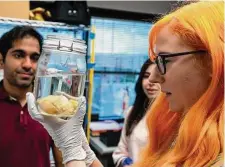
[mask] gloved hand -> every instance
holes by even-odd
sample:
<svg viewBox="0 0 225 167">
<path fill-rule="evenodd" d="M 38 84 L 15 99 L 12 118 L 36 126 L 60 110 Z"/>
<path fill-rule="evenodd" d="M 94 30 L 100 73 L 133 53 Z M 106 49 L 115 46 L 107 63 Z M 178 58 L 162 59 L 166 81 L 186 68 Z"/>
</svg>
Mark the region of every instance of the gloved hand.
<svg viewBox="0 0 225 167">
<path fill-rule="evenodd" d="M 91 165 L 95 159 L 97 159 L 96 155 L 95 154 L 91 149 L 87 140 L 84 130 L 82 128 L 82 146 L 83 150 L 85 150 L 87 157 L 86 155 L 85 162 L 87 167 Z"/>
<path fill-rule="evenodd" d="M 86 157 L 84 161 L 85 161 L 87 167 L 91 165 L 93 162 L 93 161 L 97 159 L 96 155 L 95 154 L 91 149 L 88 142 L 84 131 L 82 127 L 81 135 L 82 141 L 82 147 L 83 149 L 86 153 Z M 67 94 L 63 92 L 56 92 L 56 94 L 61 95 L 63 95 L 70 99 L 78 99 L 74 97 Z"/>
<path fill-rule="evenodd" d="M 57 147 L 61 150 L 63 157 L 63 163 L 67 164 L 66 163 L 72 160 L 85 160 L 86 156 L 86 152 L 82 146 L 86 146 L 83 140 L 85 137 L 82 126 L 85 113 L 86 109 L 86 101 L 85 97 L 76 98 L 78 100 L 79 106 L 78 110 L 73 117 L 68 120 L 64 120 L 53 116 L 46 116 L 41 114 L 38 110 L 36 105 L 36 101 L 32 93 L 27 93 L 27 99 L 28 109 L 29 113 L 33 119 L 41 123 L 51 136 L 55 143 Z M 60 93 L 64 95 L 68 98 L 75 98 L 64 93 Z"/>
</svg>

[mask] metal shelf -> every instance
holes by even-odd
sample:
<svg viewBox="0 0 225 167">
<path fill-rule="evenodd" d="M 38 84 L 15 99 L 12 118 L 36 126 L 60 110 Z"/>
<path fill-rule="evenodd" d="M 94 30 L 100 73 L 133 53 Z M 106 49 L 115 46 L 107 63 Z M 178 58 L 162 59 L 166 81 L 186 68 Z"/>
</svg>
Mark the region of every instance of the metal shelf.
<svg viewBox="0 0 225 167">
<path fill-rule="evenodd" d="M 8 25 L 8 24 L 13 25 L 27 25 L 39 28 L 52 28 L 61 29 L 74 30 L 78 30 L 89 31 L 90 29 L 90 27 L 87 27 L 83 25 L 71 25 L 64 23 L 57 22 L 43 21 L 30 20 L 22 19 L 10 18 L 4 17 L 0 17 L 0 23 Z"/>
</svg>

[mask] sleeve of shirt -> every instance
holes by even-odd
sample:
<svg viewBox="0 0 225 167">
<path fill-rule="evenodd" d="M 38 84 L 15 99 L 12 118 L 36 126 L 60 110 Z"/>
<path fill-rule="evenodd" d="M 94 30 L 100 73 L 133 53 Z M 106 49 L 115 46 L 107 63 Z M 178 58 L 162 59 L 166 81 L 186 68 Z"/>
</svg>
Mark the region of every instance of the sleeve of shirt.
<svg viewBox="0 0 225 167">
<path fill-rule="evenodd" d="M 50 142 L 50 147 L 53 148 L 55 146 L 54 141 L 50 135 L 49 136 L 50 140 L 49 138 Z"/>
<path fill-rule="evenodd" d="M 124 126 L 123 126 L 121 134 L 119 143 L 115 151 L 114 151 L 112 156 L 113 158 L 114 163 L 116 167 L 120 167 L 122 163 L 125 158 L 129 157 L 128 150 L 128 137 L 126 135 L 126 128 L 125 124 L 126 126 L 127 117 L 132 108 L 131 106 L 125 114 Z"/>
</svg>

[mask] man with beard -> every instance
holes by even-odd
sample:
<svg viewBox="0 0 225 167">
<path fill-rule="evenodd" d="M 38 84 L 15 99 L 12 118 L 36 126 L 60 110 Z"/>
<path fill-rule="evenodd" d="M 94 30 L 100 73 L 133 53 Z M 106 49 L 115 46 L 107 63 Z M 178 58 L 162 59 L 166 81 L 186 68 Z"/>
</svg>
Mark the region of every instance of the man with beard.
<svg viewBox="0 0 225 167">
<path fill-rule="evenodd" d="M 50 167 L 50 158 L 49 154 L 50 148 L 53 148 L 53 154 L 55 158 L 56 166 L 61 166 L 59 151 L 54 146 L 53 141 L 41 124 L 31 118 L 27 110 L 26 97 L 26 92 L 32 92 L 34 79 L 38 60 L 40 56 L 42 49 L 43 38 L 38 32 L 31 27 L 25 26 L 17 26 L 3 35 L 0 40 L 0 57 L 2 57 L 3 63 L 4 77 L 0 84 L 0 136 L 0 155 L 1 159 L 0 166 L 9 167 Z"/>
</svg>

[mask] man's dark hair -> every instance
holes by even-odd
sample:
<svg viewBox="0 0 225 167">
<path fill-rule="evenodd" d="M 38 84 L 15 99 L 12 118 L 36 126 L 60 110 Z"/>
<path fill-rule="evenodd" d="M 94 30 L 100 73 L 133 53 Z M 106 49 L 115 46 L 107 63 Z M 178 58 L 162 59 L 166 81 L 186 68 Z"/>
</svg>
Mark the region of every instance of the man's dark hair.
<svg viewBox="0 0 225 167">
<path fill-rule="evenodd" d="M 16 40 L 20 40 L 24 38 L 25 37 L 33 37 L 38 40 L 40 47 L 40 53 L 42 52 L 43 38 L 33 27 L 29 26 L 16 26 L 9 31 L 3 34 L 1 38 L 0 39 L 0 54 L 1 52 L 3 59 L 3 63 L 5 60 L 5 58 L 9 49 L 13 47 L 13 45 Z"/>
</svg>

